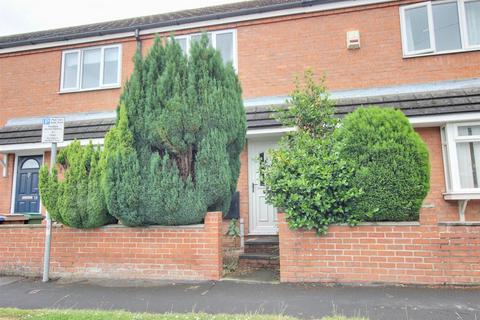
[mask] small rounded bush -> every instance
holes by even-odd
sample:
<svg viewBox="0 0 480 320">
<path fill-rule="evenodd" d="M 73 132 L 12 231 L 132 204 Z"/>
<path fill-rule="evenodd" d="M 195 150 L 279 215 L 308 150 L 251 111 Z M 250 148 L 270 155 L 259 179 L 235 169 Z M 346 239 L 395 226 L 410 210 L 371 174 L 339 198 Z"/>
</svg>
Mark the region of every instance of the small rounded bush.
<svg viewBox="0 0 480 320">
<path fill-rule="evenodd" d="M 348 160 L 341 158 L 334 138 L 334 132 L 339 120 L 334 115 L 334 109 L 332 101 L 328 98 L 323 82 L 316 83 L 312 71 L 306 71 L 303 83 L 298 82 L 288 108 L 280 112 L 279 119 L 287 127 L 294 127 L 298 129 L 284 136 L 276 150 L 270 150 L 268 160 L 261 163 L 261 173 L 266 189 L 267 201 L 274 206 L 283 208 L 290 228 L 299 229 L 315 230 L 318 234 L 326 234 L 329 224 L 338 223 L 348 223 L 352 225 L 357 222 L 356 216 L 352 214 L 352 207 L 361 191 L 351 185 L 353 170 Z"/>
<path fill-rule="evenodd" d="M 430 171 L 428 151 L 426 145 L 415 131 L 404 114 L 400 111 L 389 108 L 368 107 L 358 109 L 344 118 L 342 126 L 336 132 L 341 157 L 352 161 L 355 169 L 355 173 L 352 180 L 353 185 L 362 190 L 362 194 L 356 201 L 354 205 L 354 211 L 361 219 L 369 221 L 407 221 L 418 220 L 420 207 L 429 189 L 429 179 Z"/>
</svg>

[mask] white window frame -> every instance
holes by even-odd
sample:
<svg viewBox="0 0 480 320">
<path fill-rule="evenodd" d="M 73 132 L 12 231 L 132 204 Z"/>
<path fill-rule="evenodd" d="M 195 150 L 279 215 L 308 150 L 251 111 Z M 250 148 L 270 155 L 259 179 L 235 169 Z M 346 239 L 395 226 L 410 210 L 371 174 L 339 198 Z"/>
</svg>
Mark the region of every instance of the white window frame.
<svg viewBox="0 0 480 320">
<path fill-rule="evenodd" d="M 238 66 L 237 45 L 237 34 L 236 29 L 224 29 L 226 30 L 209 31 L 205 33 L 210 34 L 211 34 L 212 38 L 212 47 L 216 49 L 216 39 L 217 35 L 227 33 L 232 33 L 233 43 L 233 59 L 232 63 L 235 70 L 237 71 Z M 203 34 L 201 33 L 195 33 L 193 34 L 183 35 L 173 37 L 177 40 L 184 39 L 186 39 L 186 50 L 187 54 L 189 53 L 191 44 L 191 39 L 193 36 L 197 36 Z"/>
<path fill-rule="evenodd" d="M 444 148 L 446 148 L 444 155 L 444 161 L 448 174 L 446 174 L 447 186 L 447 193 L 456 194 L 480 194 L 480 187 L 476 188 L 461 188 L 459 170 L 459 166 L 457 152 L 457 142 L 480 142 L 480 135 L 468 136 L 458 136 L 458 127 L 465 126 L 471 126 L 480 125 L 480 122 L 476 122 L 447 123 L 445 126 L 445 139 Z"/>
<path fill-rule="evenodd" d="M 89 91 L 115 88 L 119 88 L 120 86 L 122 59 L 122 48 L 121 44 L 117 44 L 111 45 L 89 47 L 62 51 L 61 67 L 60 92 L 61 93 Z M 101 49 L 100 58 L 100 69 L 99 86 L 91 88 L 83 88 L 81 87 L 83 72 L 83 61 L 84 51 L 95 50 L 96 49 Z M 112 48 L 118 48 L 118 62 L 117 79 L 116 83 L 111 84 L 103 85 L 104 69 L 105 49 L 109 49 Z M 71 88 L 64 88 L 65 56 L 70 53 L 77 53 L 77 77 L 76 86 Z"/>
<path fill-rule="evenodd" d="M 480 50 L 480 45 L 470 45 L 468 42 L 468 34 L 465 10 L 465 2 L 472 2 L 477 0 L 440 0 L 438 1 L 434 1 L 434 4 L 449 3 L 457 2 L 457 4 L 461 43 L 462 47 L 459 49 L 439 51 L 436 50 L 434 24 L 433 20 L 432 1 L 423 2 L 410 5 L 402 6 L 399 8 L 400 12 L 400 22 L 402 43 L 403 55 L 404 58 L 429 55 L 444 54 L 469 51 Z M 425 6 L 427 7 L 427 16 L 429 28 L 430 45 L 430 49 L 408 51 L 407 41 L 408 43 L 405 15 L 405 10 Z"/>
<path fill-rule="evenodd" d="M 469 45 L 466 15 L 465 3 L 478 1 L 476 0 L 459 0 L 459 9 L 461 21 L 461 29 L 463 26 L 464 34 L 462 34 L 462 38 L 464 39 L 464 44 L 467 49 L 478 50 L 480 49 L 480 44 L 476 45 L 471 45 L 470 43 Z"/>
</svg>

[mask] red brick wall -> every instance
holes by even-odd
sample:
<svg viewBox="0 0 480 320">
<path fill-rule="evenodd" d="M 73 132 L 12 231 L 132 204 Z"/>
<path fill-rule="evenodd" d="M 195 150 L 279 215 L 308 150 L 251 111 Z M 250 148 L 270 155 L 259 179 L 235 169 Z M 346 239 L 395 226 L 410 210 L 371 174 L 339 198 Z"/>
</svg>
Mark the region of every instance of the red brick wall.
<svg viewBox="0 0 480 320">
<path fill-rule="evenodd" d="M 64 227 L 53 227 L 51 270 L 52 277 L 98 277 L 148 279 L 218 280 L 222 275 L 221 220 L 221 212 L 209 212 L 206 217 L 204 225 L 191 226 L 134 228 L 113 225 L 91 230 L 83 230 Z M 0 249 L 0 274 L 38 276 L 42 273 L 45 230 L 44 226 L 0 225 L 0 235 L 3 240 Z"/>
<path fill-rule="evenodd" d="M 345 226 L 331 226 L 327 235 L 317 236 L 314 232 L 290 231 L 281 213 L 279 226 L 280 248 L 280 266 L 281 282 L 328 282 L 355 283 L 359 282 L 372 283 L 378 282 L 387 283 L 422 284 L 480 284 L 480 226 L 412 225 L 408 226 L 364 226 L 351 227 Z"/>
<path fill-rule="evenodd" d="M 314 232 L 294 231 L 289 229 L 282 213 L 279 218 L 281 280 L 285 282 L 307 281 L 312 282 L 375 282 L 421 284 L 480 284 L 480 224 L 473 226 L 453 226 L 444 222 L 458 220 L 457 202 L 445 201 L 442 196 L 445 191 L 444 169 L 441 150 L 440 129 L 436 128 L 418 128 L 417 131 L 427 144 L 430 153 L 431 171 L 430 190 L 424 202 L 418 225 L 401 225 L 397 224 L 385 225 L 363 225 L 351 228 L 347 226 L 331 226 L 326 236 L 317 236 Z M 480 221 L 479 203 L 471 201 L 467 208 L 467 221 Z"/>
</svg>

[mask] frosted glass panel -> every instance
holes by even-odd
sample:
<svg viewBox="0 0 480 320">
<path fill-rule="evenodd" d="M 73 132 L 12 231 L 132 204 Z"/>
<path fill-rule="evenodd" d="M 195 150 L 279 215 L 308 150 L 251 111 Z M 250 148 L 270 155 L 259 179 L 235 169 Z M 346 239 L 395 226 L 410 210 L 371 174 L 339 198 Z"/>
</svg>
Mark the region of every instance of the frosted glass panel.
<svg viewBox="0 0 480 320">
<path fill-rule="evenodd" d="M 233 33 L 229 32 L 231 33 L 227 33 L 217 34 L 216 39 L 216 49 L 219 50 L 222 59 L 225 63 L 229 62 L 233 62 Z"/>
<path fill-rule="evenodd" d="M 415 51 L 422 50 L 430 48 L 430 38 L 428 22 L 427 8 L 426 6 L 417 7 L 405 10 L 405 22 L 407 41 L 407 45 L 408 51 Z"/>
<path fill-rule="evenodd" d="M 63 88 L 66 89 L 71 88 L 75 88 L 77 87 L 78 65 L 78 52 L 71 52 L 73 53 L 69 53 L 65 54 L 64 61 L 64 71 Z"/>
<path fill-rule="evenodd" d="M 459 126 L 458 129 L 458 135 L 461 136 L 469 136 L 480 135 L 480 125 L 477 125 L 473 126 Z"/>
<path fill-rule="evenodd" d="M 462 46 L 461 41 L 459 20 L 458 13 L 457 2 L 451 2 L 449 3 L 444 3 L 432 5 L 433 18 L 435 41 L 437 51 L 443 51 L 461 49 Z"/>
<path fill-rule="evenodd" d="M 39 168 L 39 164 L 36 160 L 32 159 L 29 159 L 23 163 L 22 168 L 23 169 L 34 169 Z"/>
<path fill-rule="evenodd" d="M 464 143 L 457 143 L 457 154 L 459 169 L 460 184 L 461 188 L 478 188 L 478 175 L 480 168 L 480 142 L 468 142 Z"/>
<path fill-rule="evenodd" d="M 467 23 L 468 41 L 469 45 L 473 46 L 476 45 L 480 45 L 480 1 L 469 1 L 465 3 L 466 19 Z"/>
<path fill-rule="evenodd" d="M 104 67 L 103 84 L 107 85 L 112 84 L 118 84 L 118 75 L 119 53 L 119 48 L 106 48 L 104 51 Z"/>
<path fill-rule="evenodd" d="M 101 53 L 101 49 L 94 49 L 92 50 L 85 50 L 83 53 L 83 63 L 82 88 L 94 88 L 99 87 L 100 81 L 100 69 Z"/>
</svg>

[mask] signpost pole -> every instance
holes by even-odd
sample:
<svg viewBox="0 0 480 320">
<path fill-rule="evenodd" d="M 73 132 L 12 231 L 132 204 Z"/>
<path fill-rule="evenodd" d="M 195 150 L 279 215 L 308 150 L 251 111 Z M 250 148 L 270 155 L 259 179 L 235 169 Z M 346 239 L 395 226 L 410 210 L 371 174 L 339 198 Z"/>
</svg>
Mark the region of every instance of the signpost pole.
<svg viewBox="0 0 480 320">
<path fill-rule="evenodd" d="M 46 215 L 46 232 L 45 241 L 44 260 L 43 275 L 42 282 L 48 282 L 49 280 L 50 252 L 51 250 L 51 241 L 52 221 L 49 213 L 47 210 Z M 50 167 L 50 171 L 51 173 L 56 162 L 57 144 L 55 141 L 51 146 Z"/>
<path fill-rule="evenodd" d="M 64 118 L 47 118 L 43 119 L 42 134 L 42 143 L 51 143 L 50 166 L 50 173 L 52 172 L 56 164 L 57 146 L 57 142 L 63 142 L 64 130 Z M 45 241 L 44 258 L 43 273 L 42 282 L 49 282 L 49 277 L 50 255 L 51 250 L 52 228 L 52 221 L 49 213 L 47 210 L 46 217 L 46 228 Z"/>
</svg>

